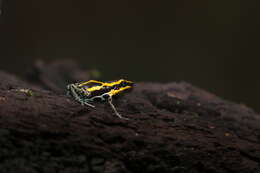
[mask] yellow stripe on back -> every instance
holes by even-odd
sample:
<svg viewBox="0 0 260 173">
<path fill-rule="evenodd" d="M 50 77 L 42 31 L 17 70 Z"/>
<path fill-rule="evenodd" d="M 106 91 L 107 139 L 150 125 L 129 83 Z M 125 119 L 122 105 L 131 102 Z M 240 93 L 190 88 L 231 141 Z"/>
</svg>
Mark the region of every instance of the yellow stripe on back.
<svg viewBox="0 0 260 173">
<path fill-rule="evenodd" d="M 89 81 L 82 83 L 79 85 L 81 87 L 87 84 L 91 83 L 104 84 L 104 83 L 99 81 L 93 80 L 89 80 Z"/>
<path fill-rule="evenodd" d="M 111 96 L 112 96 L 117 94 L 127 89 L 132 88 L 129 86 L 125 86 L 127 87 L 123 87 L 119 89 L 116 89 L 118 90 L 113 89 L 107 93 Z"/>
<path fill-rule="evenodd" d="M 90 80 L 86 82 L 80 84 L 79 86 L 81 87 L 90 83 L 93 83 L 102 84 L 98 86 L 94 86 L 89 88 L 85 88 L 86 91 L 91 92 L 99 90 L 103 89 L 101 88 L 108 86 L 106 87 L 111 87 L 115 85 L 119 85 L 122 81 L 125 81 L 129 83 L 133 83 L 133 82 L 122 79 L 112 82 L 102 82 L 94 80 Z M 128 86 L 126 87 L 121 88 L 117 90 L 114 91 L 120 92 L 126 89 L 130 88 L 132 87 Z"/>
<path fill-rule="evenodd" d="M 87 91 L 91 92 L 99 90 L 103 88 L 103 86 L 94 86 L 90 88 L 86 88 Z"/>
</svg>

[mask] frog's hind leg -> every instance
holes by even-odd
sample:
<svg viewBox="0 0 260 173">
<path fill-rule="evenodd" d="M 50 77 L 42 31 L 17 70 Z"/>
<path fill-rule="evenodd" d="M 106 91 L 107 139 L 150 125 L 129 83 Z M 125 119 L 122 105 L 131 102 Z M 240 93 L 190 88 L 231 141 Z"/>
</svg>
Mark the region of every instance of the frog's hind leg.
<svg viewBox="0 0 260 173">
<path fill-rule="evenodd" d="M 91 106 L 89 107 L 95 108 L 95 106 L 85 101 L 81 101 L 81 104 L 84 105 Z"/>
</svg>

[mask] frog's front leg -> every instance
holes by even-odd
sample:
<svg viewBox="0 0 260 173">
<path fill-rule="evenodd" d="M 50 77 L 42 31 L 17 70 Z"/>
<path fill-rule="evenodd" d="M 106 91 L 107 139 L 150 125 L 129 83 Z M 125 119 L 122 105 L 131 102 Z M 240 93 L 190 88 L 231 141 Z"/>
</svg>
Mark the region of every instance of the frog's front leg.
<svg viewBox="0 0 260 173">
<path fill-rule="evenodd" d="M 109 95 L 108 102 L 116 115 L 117 116 L 121 119 L 129 120 L 131 119 L 121 116 L 121 115 L 117 110 L 113 104 L 112 101 L 112 96 L 110 96 Z"/>
</svg>

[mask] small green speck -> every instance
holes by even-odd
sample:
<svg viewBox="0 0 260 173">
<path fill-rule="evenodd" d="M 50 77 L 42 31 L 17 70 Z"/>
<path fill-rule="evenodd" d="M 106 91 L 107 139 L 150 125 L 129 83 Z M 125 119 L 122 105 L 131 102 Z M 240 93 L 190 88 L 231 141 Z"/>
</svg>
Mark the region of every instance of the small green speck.
<svg viewBox="0 0 260 173">
<path fill-rule="evenodd" d="M 33 97 L 33 91 L 29 89 L 18 89 L 15 91 L 25 93 L 26 95 L 31 97 L 32 95 Z"/>
<path fill-rule="evenodd" d="M 90 74 L 93 78 L 97 78 L 97 79 L 101 77 L 102 75 L 100 71 L 96 69 L 94 69 L 89 72 Z"/>
<path fill-rule="evenodd" d="M 194 118 L 198 118 L 199 116 L 199 114 L 195 112 L 191 112 L 191 114 Z"/>
<path fill-rule="evenodd" d="M 26 94 L 29 96 L 33 96 L 33 93 L 30 89 Z"/>
<path fill-rule="evenodd" d="M 179 105 L 181 104 L 181 101 L 177 101 L 176 104 Z"/>
</svg>

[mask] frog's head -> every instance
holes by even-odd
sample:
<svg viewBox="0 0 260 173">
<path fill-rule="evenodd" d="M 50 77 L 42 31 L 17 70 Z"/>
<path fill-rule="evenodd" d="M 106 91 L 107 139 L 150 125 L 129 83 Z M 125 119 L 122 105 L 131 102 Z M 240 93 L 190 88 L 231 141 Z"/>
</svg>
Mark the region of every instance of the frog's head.
<svg viewBox="0 0 260 173">
<path fill-rule="evenodd" d="M 121 79 L 117 82 L 119 82 L 120 87 L 124 87 L 128 86 L 132 87 L 134 84 L 134 82 L 128 80 L 122 79 Z"/>
</svg>

